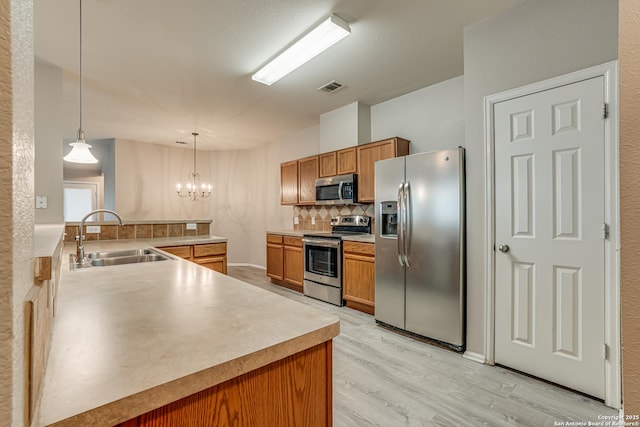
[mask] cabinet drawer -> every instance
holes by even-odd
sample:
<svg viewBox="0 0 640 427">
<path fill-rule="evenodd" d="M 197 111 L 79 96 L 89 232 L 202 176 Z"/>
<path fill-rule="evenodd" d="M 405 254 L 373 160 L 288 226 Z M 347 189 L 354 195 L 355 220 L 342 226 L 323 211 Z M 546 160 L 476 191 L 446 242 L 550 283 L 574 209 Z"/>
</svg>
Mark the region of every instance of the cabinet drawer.
<svg viewBox="0 0 640 427">
<path fill-rule="evenodd" d="M 194 245 L 194 257 L 199 257 L 215 255 L 226 255 L 226 243 L 213 243 L 215 244 L 210 244 Z"/>
<path fill-rule="evenodd" d="M 267 243 L 278 244 L 282 244 L 283 242 L 283 235 L 267 234 Z"/>
<path fill-rule="evenodd" d="M 361 254 L 375 256 L 375 244 L 371 243 L 362 242 L 344 241 L 344 245 L 343 248 L 344 252 Z"/>
<path fill-rule="evenodd" d="M 191 247 L 190 245 L 188 246 L 180 246 L 164 247 L 160 247 L 158 248 L 176 256 L 186 259 L 190 259 L 192 255 L 191 254 Z"/>
<path fill-rule="evenodd" d="M 302 238 L 298 237 L 287 236 L 283 236 L 283 241 L 286 246 L 302 247 Z"/>
</svg>

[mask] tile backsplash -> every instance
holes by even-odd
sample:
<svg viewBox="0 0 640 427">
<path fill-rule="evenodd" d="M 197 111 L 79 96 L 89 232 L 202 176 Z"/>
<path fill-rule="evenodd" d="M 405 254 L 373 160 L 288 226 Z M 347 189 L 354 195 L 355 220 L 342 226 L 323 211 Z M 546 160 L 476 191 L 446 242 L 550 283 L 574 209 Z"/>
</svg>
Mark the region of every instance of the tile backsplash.
<svg viewBox="0 0 640 427">
<path fill-rule="evenodd" d="M 373 222 L 374 212 L 374 204 L 362 204 L 360 205 L 330 206 L 295 206 L 293 209 L 293 216 L 294 230 L 304 230 L 331 231 L 331 226 L 330 221 L 333 217 L 341 215 L 365 215 L 371 217 Z M 298 224 L 295 224 L 295 218 L 298 218 Z M 312 224 L 312 219 L 315 219 L 315 224 Z"/>
<path fill-rule="evenodd" d="M 205 222 L 186 221 L 182 222 L 173 221 L 169 223 L 160 221 L 157 222 L 149 221 L 142 222 L 137 220 L 135 224 L 126 224 L 125 220 L 125 225 L 119 226 L 112 222 L 105 223 L 101 222 L 85 223 L 85 240 L 112 240 L 175 237 L 210 235 L 210 225 L 211 221 Z M 75 241 L 75 237 L 79 234 L 79 225 L 76 223 L 67 223 L 65 227 L 65 241 L 70 242 Z M 86 226 L 100 225 L 100 233 L 86 233 Z M 196 230 L 187 229 L 186 224 L 196 222 Z"/>
</svg>

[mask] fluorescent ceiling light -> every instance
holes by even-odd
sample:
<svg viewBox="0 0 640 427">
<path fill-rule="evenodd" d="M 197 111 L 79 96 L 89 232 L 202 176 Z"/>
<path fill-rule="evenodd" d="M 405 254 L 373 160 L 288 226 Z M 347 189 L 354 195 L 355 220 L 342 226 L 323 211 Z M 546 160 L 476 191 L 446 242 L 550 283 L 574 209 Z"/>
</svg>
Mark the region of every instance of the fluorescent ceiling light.
<svg viewBox="0 0 640 427">
<path fill-rule="evenodd" d="M 252 76 L 252 79 L 259 82 L 267 85 L 271 85 L 286 75 L 350 34 L 350 29 L 348 23 L 334 14 L 332 15 L 310 31 L 291 46 L 281 53 Z"/>
</svg>

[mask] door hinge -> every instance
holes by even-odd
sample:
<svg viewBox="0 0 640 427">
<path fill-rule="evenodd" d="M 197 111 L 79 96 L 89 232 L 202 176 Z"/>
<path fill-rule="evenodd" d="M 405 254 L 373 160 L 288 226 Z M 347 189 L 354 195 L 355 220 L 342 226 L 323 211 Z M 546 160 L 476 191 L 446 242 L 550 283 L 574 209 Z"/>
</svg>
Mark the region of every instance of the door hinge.
<svg viewBox="0 0 640 427">
<path fill-rule="evenodd" d="M 607 119 L 609 116 L 609 110 L 608 103 L 603 103 L 603 119 Z"/>
<path fill-rule="evenodd" d="M 607 360 L 609 357 L 609 346 L 605 343 L 603 343 L 602 354 L 603 359 Z"/>
<path fill-rule="evenodd" d="M 604 239 L 608 239 L 609 237 L 609 225 L 605 223 L 603 223 L 602 226 L 602 238 Z"/>
</svg>

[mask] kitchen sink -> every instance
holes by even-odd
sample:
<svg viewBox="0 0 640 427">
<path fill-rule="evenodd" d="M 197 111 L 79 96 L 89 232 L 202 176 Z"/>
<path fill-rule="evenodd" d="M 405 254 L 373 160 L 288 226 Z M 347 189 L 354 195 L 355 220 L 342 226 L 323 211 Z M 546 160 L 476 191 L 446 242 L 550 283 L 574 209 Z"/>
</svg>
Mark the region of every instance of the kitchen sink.
<svg viewBox="0 0 640 427">
<path fill-rule="evenodd" d="M 110 266 L 161 261 L 173 259 L 152 248 L 146 248 L 142 249 L 137 249 L 112 251 L 94 252 L 87 254 L 83 263 L 77 263 L 75 254 L 70 254 L 70 270 L 84 269 L 85 268 Z"/>
<path fill-rule="evenodd" d="M 148 248 L 143 249 L 120 250 L 116 251 L 94 252 L 85 255 L 90 260 L 125 257 L 146 255 L 155 254 L 159 254 L 158 252 Z"/>
<path fill-rule="evenodd" d="M 123 264 L 139 263 L 161 261 L 169 259 L 169 258 L 163 255 L 157 254 L 147 254 L 143 255 L 135 255 L 116 257 L 94 259 L 90 261 L 90 265 L 95 267 L 102 266 L 122 265 Z"/>
</svg>

